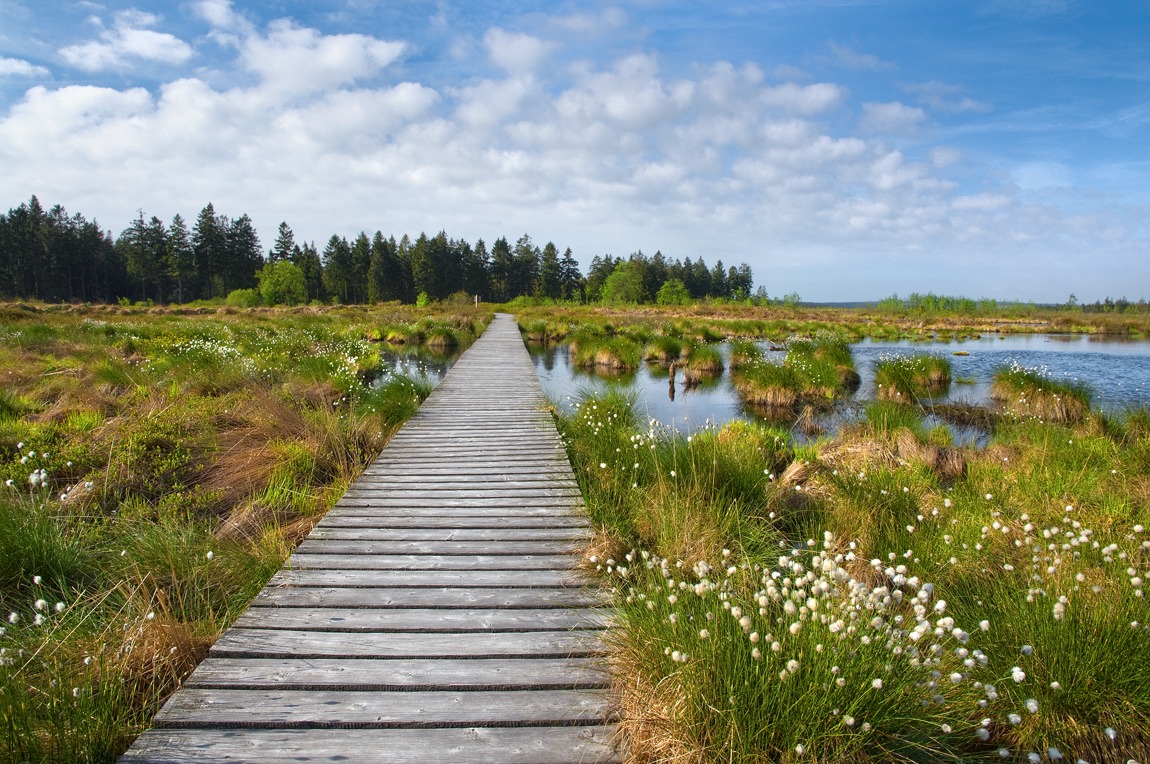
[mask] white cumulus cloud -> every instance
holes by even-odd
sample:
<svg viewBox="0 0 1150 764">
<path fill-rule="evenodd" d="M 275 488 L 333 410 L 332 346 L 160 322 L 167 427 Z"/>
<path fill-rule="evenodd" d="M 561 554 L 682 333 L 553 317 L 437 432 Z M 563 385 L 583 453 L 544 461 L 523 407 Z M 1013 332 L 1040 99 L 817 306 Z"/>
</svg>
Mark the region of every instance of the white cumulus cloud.
<svg viewBox="0 0 1150 764">
<path fill-rule="evenodd" d="M 324 35 L 314 29 L 299 26 L 289 20 L 279 20 L 271 23 L 266 36 L 252 35 L 243 42 L 241 58 L 246 68 L 257 74 L 265 88 L 282 92 L 311 93 L 345 85 L 374 75 L 397 59 L 405 49 L 404 43 L 388 41 L 358 34 Z"/>
<path fill-rule="evenodd" d="M 119 69 L 141 62 L 147 62 L 177 65 L 185 63 L 195 55 L 191 46 L 173 35 L 151 29 L 161 21 L 156 15 L 135 10 L 127 10 L 116 13 L 112 29 L 102 29 L 97 40 L 62 48 L 59 52 L 62 58 L 71 65 L 83 70 L 92 72 Z"/>
<path fill-rule="evenodd" d="M 484 43 L 493 62 L 510 73 L 516 73 L 533 71 L 546 58 L 552 47 L 550 43 L 533 36 L 513 33 L 497 28 L 492 28 L 484 35 Z"/>
<path fill-rule="evenodd" d="M 0 56 L 0 77 L 45 77 L 50 74 L 49 70 L 44 67 L 33 64 L 25 60 Z"/>
</svg>

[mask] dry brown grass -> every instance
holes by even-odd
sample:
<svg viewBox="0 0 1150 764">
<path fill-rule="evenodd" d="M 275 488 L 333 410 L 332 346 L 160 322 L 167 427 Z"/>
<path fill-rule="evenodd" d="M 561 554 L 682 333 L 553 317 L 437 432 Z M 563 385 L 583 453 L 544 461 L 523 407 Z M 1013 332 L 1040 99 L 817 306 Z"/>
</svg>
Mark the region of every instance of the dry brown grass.
<svg viewBox="0 0 1150 764">
<path fill-rule="evenodd" d="M 685 730 L 678 711 L 685 703 L 682 689 L 673 675 L 657 683 L 652 682 L 643 669 L 642 647 L 627 643 L 623 630 L 616 630 L 610 634 L 616 642 L 611 657 L 612 683 L 613 691 L 618 700 L 619 717 L 618 721 L 619 737 L 627 746 L 625 753 L 630 764 L 651 764 L 655 762 L 674 762 L 684 764 L 699 764 L 707 760 L 697 741 L 684 738 Z"/>
<path fill-rule="evenodd" d="M 894 433 L 895 453 L 900 460 L 920 463 L 935 472 L 945 481 L 953 481 L 965 475 L 967 466 L 964 452 L 960 449 L 949 447 L 943 447 L 922 443 L 910 429 L 901 428 Z"/>
</svg>

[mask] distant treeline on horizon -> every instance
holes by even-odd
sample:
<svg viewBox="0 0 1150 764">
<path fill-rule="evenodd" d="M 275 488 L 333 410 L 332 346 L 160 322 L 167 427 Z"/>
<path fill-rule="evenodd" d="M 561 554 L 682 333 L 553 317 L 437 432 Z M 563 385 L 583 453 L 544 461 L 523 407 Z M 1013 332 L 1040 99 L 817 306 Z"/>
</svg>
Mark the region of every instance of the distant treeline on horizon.
<svg viewBox="0 0 1150 764">
<path fill-rule="evenodd" d="M 118 237 L 79 214 L 70 215 L 58 204 L 46 210 L 35 196 L 0 217 L 0 298 L 64 302 L 149 302 L 160 304 L 224 299 L 242 304 L 359 303 L 437 301 L 462 294 L 497 304 L 523 297 L 581 302 L 680 303 L 698 299 L 746 299 L 752 297 L 753 277 L 748 264 L 725 268 L 720 260 L 711 268 L 701 258 L 669 261 L 659 252 L 649 258 L 640 251 L 625 258 L 595 256 L 585 277 L 569 247 L 562 254 L 551 241 L 540 249 L 526 233 L 512 245 L 502 236 L 491 244 L 451 239 L 443 232 L 416 238 L 361 234 L 352 240 L 333 234 L 320 252 L 314 243 L 298 243 L 286 221 L 280 224 L 274 245 L 265 253 L 248 214 L 233 218 L 218 214 L 209 202 L 190 225 L 178 214 L 168 223 L 142 212 Z"/>
</svg>

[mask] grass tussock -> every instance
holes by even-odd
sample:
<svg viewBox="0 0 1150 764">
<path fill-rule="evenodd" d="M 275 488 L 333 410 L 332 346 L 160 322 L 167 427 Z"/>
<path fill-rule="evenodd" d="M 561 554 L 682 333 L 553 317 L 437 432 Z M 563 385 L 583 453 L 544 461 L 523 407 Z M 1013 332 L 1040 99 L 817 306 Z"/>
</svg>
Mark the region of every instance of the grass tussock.
<svg viewBox="0 0 1150 764">
<path fill-rule="evenodd" d="M 1057 423 L 1079 423 L 1085 419 L 1090 410 L 1090 391 L 1086 386 L 1078 383 L 1053 380 L 1041 369 L 1029 369 L 1016 364 L 999 369 L 994 375 L 991 388 L 991 396 L 1001 403 L 1004 413 L 1016 417 L 1034 418 Z"/>
<path fill-rule="evenodd" d="M 819 404 L 839 398 L 858 388 L 860 377 L 855 369 L 849 346 L 843 336 L 823 333 L 814 338 L 795 338 L 788 342 L 786 354 L 781 362 L 775 362 L 755 346 L 744 344 L 732 350 L 732 358 L 738 355 L 738 364 L 732 363 L 732 384 L 745 406 L 770 418 L 784 419 L 796 413 L 799 405 Z"/>
<path fill-rule="evenodd" d="M 876 397 L 883 400 L 890 400 L 910 403 L 942 395 L 949 389 L 951 382 L 951 365 L 949 359 L 934 354 L 916 354 L 908 356 L 895 356 L 880 358 L 875 367 Z"/>
</svg>

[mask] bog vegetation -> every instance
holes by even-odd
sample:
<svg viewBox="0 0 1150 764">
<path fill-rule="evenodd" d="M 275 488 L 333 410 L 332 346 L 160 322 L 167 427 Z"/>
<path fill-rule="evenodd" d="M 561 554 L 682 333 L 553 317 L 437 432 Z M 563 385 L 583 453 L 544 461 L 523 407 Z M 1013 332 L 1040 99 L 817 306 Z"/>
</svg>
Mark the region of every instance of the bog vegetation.
<svg viewBox="0 0 1150 764">
<path fill-rule="evenodd" d="M 284 561 L 292 549 L 431 390 L 427 379 L 387 373 L 381 351 L 422 342 L 441 348 L 467 345 L 482 331 L 490 315 L 473 309 L 442 312 L 432 319 L 402 308 L 236 312 L 179 315 L 155 310 L 36 311 L 4 306 L 0 339 L 0 531 L 0 635 L 0 759 L 7 761 L 112 761 L 145 726 L 162 701 Z"/>
<path fill-rule="evenodd" d="M 782 392 L 769 393 L 771 401 L 790 408 L 783 426 L 742 420 L 685 434 L 639 419 L 624 393 L 586 394 L 571 414 L 556 413 L 598 535 L 587 559 L 613 594 L 620 626 L 609 633 L 622 724 L 636 761 L 718 762 L 1129 762 L 1150 760 L 1150 608 L 1143 593 L 1150 563 L 1150 415 L 1144 410 L 1104 414 L 1091 408 L 1088 388 L 1051 381 L 1041 370 L 1006 367 L 994 377 L 995 401 L 976 418 L 991 432 L 985 449 L 955 444 L 946 426 L 929 426 L 923 401 L 950 382 L 947 359 L 924 355 L 883 359 L 881 389 L 888 390 L 836 435 L 800 445 L 791 437 L 798 409 Z M 789 391 L 796 399 L 834 397 L 849 382 L 850 347 L 811 326 L 811 336 L 785 340 L 770 330 L 778 361 L 764 358 L 762 343 L 734 340 L 729 350 L 735 384 L 746 403 L 765 391 Z M 709 321 L 645 324 L 640 317 L 611 331 L 626 338 L 644 336 L 652 364 L 682 356 L 682 336 L 725 327 L 728 334 L 755 335 L 746 324 Z M 555 327 L 552 336 L 584 336 L 587 327 Z"/>
<path fill-rule="evenodd" d="M 1150 611 L 1142 594 L 1150 553 L 1150 415 L 1096 412 L 1087 388 L 1054 384 L 1039 369 L 1005 368 L 995 380 L 995 405 L 970 415 L 992 434 L 986 449 L 956 446 L 946 428 L 927 425 L 921 405 L 949 376 L 944 362 L 923 355 L 889 359 L 891 395 L 865 405 L 865 417 L 830 438 L 798 445 L 790 435 L 795 418 L 857 385 L 849 343 L 863 337 L 921 337 L 1063 327 L 1147 335 L 1143 318 L 1060 311 L 1029 316 L 911 315 L 715 301 L 659 308 L 517 306 L 528 342 L 572 342 L 572 354 L 603 373 L 623 373 L 646 362 L 675 368 L 702 384 L 724 364 L 712 343 L 729 339 L 727 362 L 749 405 L 761 390 L 791 391 L 777 424 L 740 422 L 681 435 L 635 419 L 629 400 L 616 394 L 587 399 L 559 424 L 598 533 L 588 557 L 614 594 L 620 627 L 610 632 L 624 727 L 636 761 L 1124 761 L 1150 759 Z M 481 331 L 490 313 L 450 301 L 422 309 L 400 306 L 274 309 L 206 305 L 178 308 L 0 306 L 0 615 L 0 693 L 5 753 L 14 760 L 110 761 L 136 736 L 162 701 L 428 391 L 425 381 L 384 373 L 382 348 L 463 348 Z"/>
</svg>

